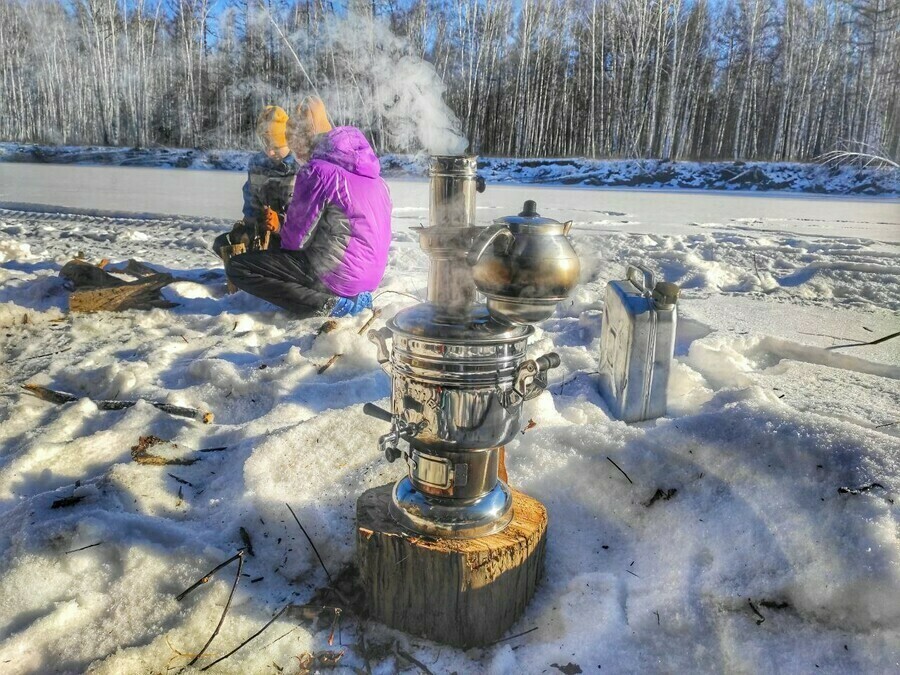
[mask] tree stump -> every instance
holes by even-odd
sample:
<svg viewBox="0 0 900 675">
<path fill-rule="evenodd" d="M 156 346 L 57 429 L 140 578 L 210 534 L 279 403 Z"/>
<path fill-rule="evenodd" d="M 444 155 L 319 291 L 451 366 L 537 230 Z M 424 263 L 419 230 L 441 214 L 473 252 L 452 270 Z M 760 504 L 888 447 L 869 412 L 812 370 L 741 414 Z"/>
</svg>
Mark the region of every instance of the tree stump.
<svg viewBox="0 0 900 675">
<path fill-rule="evenodd" d="M 463 648 L 487 645 L 501 638 L 522 614 L 542 574 L 547 526 L 547 509 L 538 501 L 518 491 L 512 490 L 514 515 L 510 525 L 500 533 L 473 539 L 436 539 L 413 534 L 400 527 L 388 514 L 393 484 L 367 490 L 357 501 L 357 558 L 368 611 L 371 617 L 391 627 L 439 642 Z"/>
</svg>

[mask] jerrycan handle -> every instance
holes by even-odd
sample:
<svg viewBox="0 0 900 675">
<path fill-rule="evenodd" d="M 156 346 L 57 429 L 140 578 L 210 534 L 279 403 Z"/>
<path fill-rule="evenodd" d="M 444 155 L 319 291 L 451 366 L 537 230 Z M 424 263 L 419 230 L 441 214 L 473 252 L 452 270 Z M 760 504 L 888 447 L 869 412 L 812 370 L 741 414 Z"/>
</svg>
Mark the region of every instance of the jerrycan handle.
<svg viewBox="0 0 900 675">
<path fill-rule="evenodd" d="M 636 263 L 634 264 L 629 264 L 627 268 L 626 275 L 627 280 L 634 284 L 644 297 L 651 297 L 653 289 L 655 285 L 655 281 L 653 272 L 643 265 Z"/>
</svg>

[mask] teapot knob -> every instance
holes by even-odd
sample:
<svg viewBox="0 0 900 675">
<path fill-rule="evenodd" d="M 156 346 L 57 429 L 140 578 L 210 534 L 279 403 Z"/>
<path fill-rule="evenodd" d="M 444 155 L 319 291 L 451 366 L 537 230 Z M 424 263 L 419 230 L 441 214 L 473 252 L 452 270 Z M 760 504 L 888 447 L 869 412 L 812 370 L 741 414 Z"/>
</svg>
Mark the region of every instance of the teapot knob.
<svg viewBox="0 0 900 675">
<path fill-rule="evenodd" d="M 539 214 L 536 209 L 536 202 L 533 200 L 525 200 L 523 207 L 523 211 L 518 215 L 521 217 L 539 217 Z"/>
</svg>

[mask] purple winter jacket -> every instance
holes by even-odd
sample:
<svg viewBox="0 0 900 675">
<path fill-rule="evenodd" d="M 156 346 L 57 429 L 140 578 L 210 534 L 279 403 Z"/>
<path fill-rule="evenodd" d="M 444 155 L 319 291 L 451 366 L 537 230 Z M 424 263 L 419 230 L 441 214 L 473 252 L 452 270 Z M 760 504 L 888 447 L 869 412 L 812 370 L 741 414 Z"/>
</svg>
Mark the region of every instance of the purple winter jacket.
<svg viewBox="0 0 900 675">
<path fill-rule="evenodd" d="M 391 238 L 391 202 L 387 185 L 381 178 L 378 158 L 360 130 L 348 126 L 335 128 L 318 140 L 309 162 L 297 175 L 293 196 L 281 232 L 281 247 L 288 250 L 305 250 L 313 272 L 327 288 L 338 296 L 351 297 L 365 291 L 372 291 L 378 286 L 385 272 Z"/>
</svg>

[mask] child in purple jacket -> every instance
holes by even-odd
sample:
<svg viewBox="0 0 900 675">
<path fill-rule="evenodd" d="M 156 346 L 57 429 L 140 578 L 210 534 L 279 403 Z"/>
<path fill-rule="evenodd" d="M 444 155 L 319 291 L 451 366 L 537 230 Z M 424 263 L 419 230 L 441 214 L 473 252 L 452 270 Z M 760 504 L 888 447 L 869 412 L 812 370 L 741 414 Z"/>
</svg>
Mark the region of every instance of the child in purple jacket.
<svg viewBox="0 0 900 675">
<path fill-rule="evenodd" d="M 310 159 L 297 175 L 293 196 L 281 232 L 281 250 L 242 254 L 230 260 L 226 270 L 229 278 L 238 288 L 302 316 L 321 314 L 340 316 L 357 313 L 372 306 L 371 291 L 376 289 L 385 272 L 391 236 L 391 202 L 388 189 L 380 174 L 379 161 L 362 132 L 354 127 L 338 127 L 324 134 L 312 136 L 316 115 L 324 115 L 324 107 L 319 99 L 306 99 L 291 119 L 288 139 L 299 160 Z"/>
</svg>

